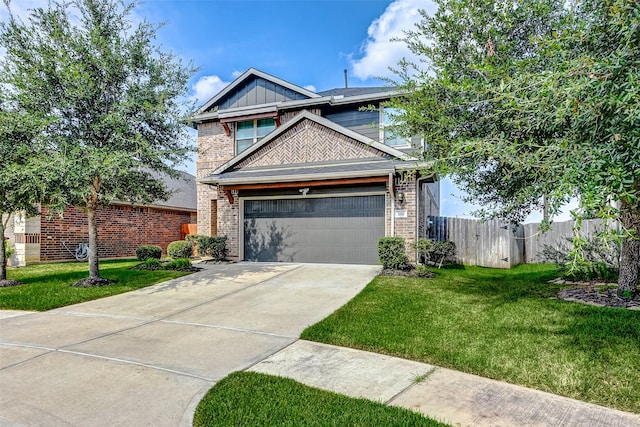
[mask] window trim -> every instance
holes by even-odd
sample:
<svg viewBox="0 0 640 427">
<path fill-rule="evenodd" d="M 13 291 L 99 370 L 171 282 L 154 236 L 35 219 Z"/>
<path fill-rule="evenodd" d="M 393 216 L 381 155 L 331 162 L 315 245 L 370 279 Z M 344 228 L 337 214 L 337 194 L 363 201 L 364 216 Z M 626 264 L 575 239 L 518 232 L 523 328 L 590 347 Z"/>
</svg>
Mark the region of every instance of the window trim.
<svg viewBox="0 0 640 427">
<path fill-rule="evenodd" d="M 407 138 L 398 136 L 393 139 L 400 138 L 404 141 L 404 144 L 399 144 L 391 145 L 387 144 L 387 141 L 385 137 L 385 131 L 395 126 L 399 126 L 402 124 L 394 124 L 396 125 L 389 124 L 385 124 L 385 120 L 386 114 L 385 110 L 392 107 L 386 107 L 381 103 L 379 110 L 380 114 L 379 119 L 379 138 L 380 142 L 389 147 L 399 149 L 412 148 L 412 138 Z"/>
<path fill-rule="evenodd" d="M 248 120 L 241 120 L 234 123 L 234 146 L 235 154 L 237 155 L 245 151 L 268 135 L 274 130 L 278 127 L 277 120 L 273 117 L 261 117 Z M 245 123 L 247 122 L 252 122 L 253 124 L 252 131 L 253 129 L 253 134 L 251 138 L 252 141 L 250 145 L 246 146 L 243 150 L 239 150 L 238 139 L 238 128 L 240 123 Z M 272 129 L 264 135 L 260 137 L 258 135 L 258 122 L 261 120 L 267 120 L 270 119 L 273 121 L 273 129 Z M 245 138 L 242 138 L 241 141 L 249 141 L 249 137 Z"/>
</svg>

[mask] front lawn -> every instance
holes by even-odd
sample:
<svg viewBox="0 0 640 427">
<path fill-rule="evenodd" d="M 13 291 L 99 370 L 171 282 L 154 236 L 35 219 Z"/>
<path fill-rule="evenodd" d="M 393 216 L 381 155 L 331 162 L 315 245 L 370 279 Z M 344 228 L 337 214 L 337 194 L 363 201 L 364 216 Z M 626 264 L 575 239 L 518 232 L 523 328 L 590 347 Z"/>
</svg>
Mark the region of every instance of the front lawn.
<svg viewBox="0 0 640 427">
<path fill-rule="evenodd" d="M 205 396 L 199 404 L 194 415 L 193 427 L 220 426 L 382 426 L 447 426 L 403 408 L 393 407 L 363 399 L 356 399 L 306 386 L 290 379 L 249 372 L 235 372 L 217 383 Z"/>
<path fill-rule="evenodd" d="M 155 271 L 129 270 L 134 266 L 140 263 L 136 260 L 108 260 L 100 262 L 100 273 L 102 277 L 118 282 L 107 286 L 85 288 L 69 286 L 81 279 L 88 277 L 88 264 L 79 262 L 53 263 L 31 265 L 15 269 L 8 269 L 7 278 L 20 281 L 23 285 L 5 288 L 0 288 L 0 309 L 30 310 L 43 311 L 118 294 L 144 287 L 188 274 L 184 272 L 159 270 Z"/>
<path fill-rule="evenodd" d="M 524 265 L 510 270 L 469 267 L 439 270 L 436 279 L 393 277 L 377 277 L 357 296 L 345 306 L 321 322 L 308 328 L 302 335 L 304 339 L 367 350 L 434 364 L 640 414 L 640 311 L 596 307 L 552 298 L 561 287 L 546 282 L 556 276 L 555 267 L 546 265 Z"/>
</svg>

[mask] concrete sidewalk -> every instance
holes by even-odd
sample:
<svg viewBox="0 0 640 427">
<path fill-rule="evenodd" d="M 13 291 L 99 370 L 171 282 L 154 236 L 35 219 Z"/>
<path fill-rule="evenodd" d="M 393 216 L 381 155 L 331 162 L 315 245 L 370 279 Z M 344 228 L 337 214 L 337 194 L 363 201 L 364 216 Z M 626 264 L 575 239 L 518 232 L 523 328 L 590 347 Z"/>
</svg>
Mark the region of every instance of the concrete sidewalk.
<svg viewBox="0 0 640 427">
<path fill-rule="evenodd" d="M 640 416 L 473 375 L 398 358 L 357 350 L 299 340 L 249 369 L 251 371 L 287 377 L 311 386 L 355 397 L 360 397 L 418 411 L 434 419 L 456 426 L 549 426 L 640 427 Z"/>
<path fill-rule="evenodd" d="M 429 365 L 362 351 L 297 340 L 304 328 L 323 319 L 361 291 L 380 269 L 375 266 L 300 264 L 239 263 L 226 265 L 204 265 L 204 271 L 132 292 L 40 313 L 0 310 L 0 426 L 190 426 L 196 406 L 210 387 L 229 373 L 244 369 L 289 377 L 306 384 L 352 396 L 367 398 L 412 409 L 454 425 L 491 426 L 613 426 L 640 427 L 638 416 Z"/>
</svg>

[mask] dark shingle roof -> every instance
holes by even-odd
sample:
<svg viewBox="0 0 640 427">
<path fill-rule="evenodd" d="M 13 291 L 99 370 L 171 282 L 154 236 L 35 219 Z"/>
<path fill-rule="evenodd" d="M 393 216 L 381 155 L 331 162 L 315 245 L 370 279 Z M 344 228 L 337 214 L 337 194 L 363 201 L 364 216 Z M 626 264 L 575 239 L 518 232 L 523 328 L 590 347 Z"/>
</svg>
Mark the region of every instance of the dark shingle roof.
<svg viewBox="0 0 640 427">
<path fill-rule="evenodd" d="M 357 160 L 283 165 L 264 167 L 245 168 L 216 175 L 209 175 L 216 183 L 223 184 L 235 183 L 242 181 L 259 183 L 264 182 L 277 182 L 281 179 L 288 177 L 290 181 L 294 177 L 299 181 L 335 178 L 341 177 L 345 174 L 356 174 L 364 177 L 368 176 L 385 175 L 395 170 L 395 166 L 406 164 L 408 162 L 386 158 L 371 158 Z"/>
<path fill-rule="evenodd" d="M 365 95 L 377 93 L 382 93 L 395 90 L 397 88 L 389 87 L 352 87 L 350 88 L 336 88 L 324 91 L 318 92 L 317 93 L 322 96 L 338 96 L 342 95 L 346 97 Z"/>
</svg>

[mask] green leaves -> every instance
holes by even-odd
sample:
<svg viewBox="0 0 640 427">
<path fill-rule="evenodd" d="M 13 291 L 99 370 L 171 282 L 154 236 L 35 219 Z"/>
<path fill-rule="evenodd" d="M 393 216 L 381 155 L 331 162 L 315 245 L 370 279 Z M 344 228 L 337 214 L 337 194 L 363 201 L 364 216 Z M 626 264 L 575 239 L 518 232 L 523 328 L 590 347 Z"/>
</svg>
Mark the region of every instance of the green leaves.
<svg viewBox="0 0 640 427">
<path fill-rule="evenodd" d="M 188 79 L 195 70 L 191 65 L 185 66 L 171 54 L 160 51 L 153 43 L 158 28 L 146 22 L 134 25 L 131 16 L 136 3 L 111 0 L 75 0 L 68 2 L 52 1 L 47 9 L 34 9 L 26 24 L 10 15 L 8 22 L 0 23 L 0 44 L 7 52 L 2 62 L 3 101 L 17 114 L 39 118 L 38 127 L 33 120 L 27 127 L 29 133 L 13 139 L 13 145 L 27 149 L 38 140 L 48 160 L 37 165 L 42 189 L 37 199 L 60 211 L 70 204 L 90 211 L 96 209 L 96 203 L 109 203 L 115 199 L 137 203 L 147 203 L 169 197 L 158 174 L 175 175 L 174 167 L 183 162 L 193 149 L 187 128 L 183 124 L 183 117 L 188 116 L 193 106 L 185 100 Z M 90 236 L 90 247 L 95 248 Z"/>
<path fill-rule="evenodd" d="M 0 28 L 0 44 L 8 50 L 3 65 L 5 70 L 3 84 L 10 88 L 11 103 L 19 110 L 46 117 L 47 125 L 38 132 L 49 137 L 51 161 L 55 166 L 58 184 L 51 188 L 61 195 L 55 198 L 60 204 L 81 204 L 88 191 L 88 185 L 98 176 L 102 182 L 101 199 L 106 201 L 118 198 L 139 200 L 166 196 L 154 178 L 146 174 L 136 176 L 141 187 L 150 192 L 143 198 L 137 186 L 125 185 L 132 170 L 142 170 L 171 172 L 171 167 L 184 160 L 192 148 L 188 133 L 180 119 L 191 112 L 183 99 L 193 67 L 182 65 L 172 54 L 161 52 L 152 45 L 157 28 L 145 22 L 134 27 L 130 19 L 136 2 L 121 3 L 113 1 L 77 0 L 69 3 L 55 2 L 47 9 L 34 10 L 28 22 L 24 24 L 12 18 Z M 73 22 L 69 19 L 70 6 L 76 9 L 76 18 Z"/>
<path fill-rule="evenodd" d="M 407 95 L 395 101 L 395 107 L 405 111 L 398 119 L 409 127 L 406 132 L 423 135 L 428 146 L 424 158 L 431 159 L 479 204 L 484 206 L 486 215 L 521 221 L 531 210 L 540 208 L 541 198 L 546 195 L 552 213 L 571 197 L 580 196 L 583 211 L 607 217 L 612 203 L 623 203 L 618 218 L 640 218 L 640 31 L 640 3 L 633 0 L 607 0 L 581 1 L 529 0 L 515 3 L 502 0 L 436 0 L 440 10 L 433 16 L 424 15 L 415 30 L 406 32 L 404 39 L 411 50 L 429 64 L 430 73 L 409 73 L 413 69 L 421 70 L 417 64 L 405 64 L 398 76 Z M 632 230 L 640 230 L 640 220 L 623 225 L 629 240 L 633 238 Z M 628 280 L 637 282 L 638 267 L 634 265 L 635 277 Z"/>
</svg>

